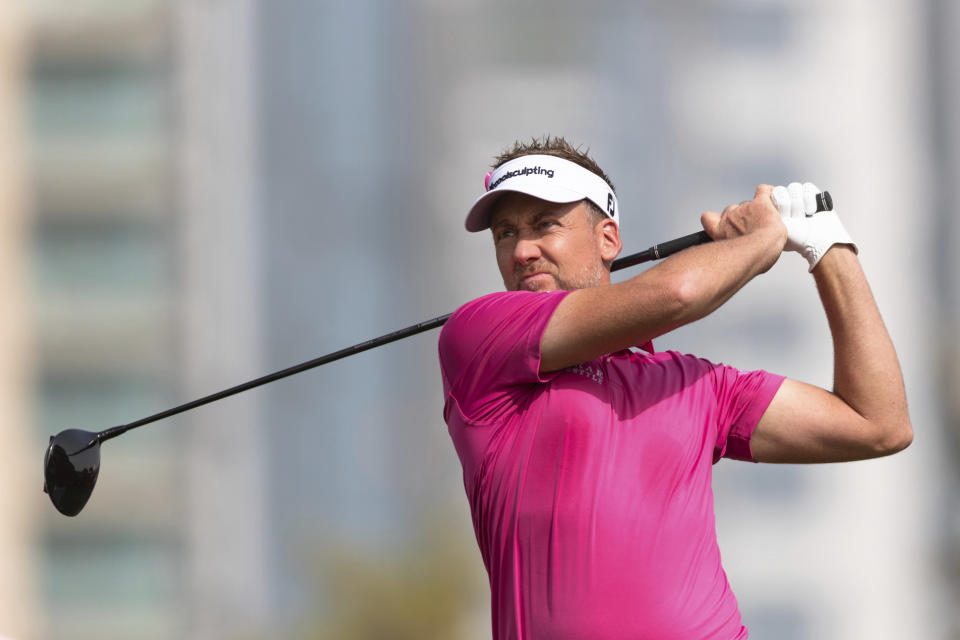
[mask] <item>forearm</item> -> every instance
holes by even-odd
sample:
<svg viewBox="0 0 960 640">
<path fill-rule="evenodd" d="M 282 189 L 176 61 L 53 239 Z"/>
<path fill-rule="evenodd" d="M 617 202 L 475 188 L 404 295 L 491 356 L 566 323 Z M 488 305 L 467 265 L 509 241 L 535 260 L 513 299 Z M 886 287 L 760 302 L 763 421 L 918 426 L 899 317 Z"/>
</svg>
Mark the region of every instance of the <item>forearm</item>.
<svg viewBox="0 0 960 640">
<path fill-rule="evenodd" d="M 828 321 L 834 344 L 834 394 L 874 426 L 878 438 L 885 441 L 892 440 L 894 445 L 901 441 L 906 445 L 912 435 L 907 408 L 903 379 L 896 353 L 859 262 L 852 250 L 845 246 L 838 245 L 829 250 L 813 271 L 820 296 Z"/>
<path fill-rule="evenodd" d="M 674 255 L 648 271 L 632 279 L 629 283 L 641 291 L 648 288 L 648 281 L 652 280 L 664 290 L 664 294 L 678 299 L 675 312 L 664 320 L 670 323 L 669 330 L 705 317 L 718 308 L 756 276 L 769 270 L 779 257 L 782 249 L 782 230 L 777 227 L 770 227 L 749 234 L 700 245 Z"/>
</svg>

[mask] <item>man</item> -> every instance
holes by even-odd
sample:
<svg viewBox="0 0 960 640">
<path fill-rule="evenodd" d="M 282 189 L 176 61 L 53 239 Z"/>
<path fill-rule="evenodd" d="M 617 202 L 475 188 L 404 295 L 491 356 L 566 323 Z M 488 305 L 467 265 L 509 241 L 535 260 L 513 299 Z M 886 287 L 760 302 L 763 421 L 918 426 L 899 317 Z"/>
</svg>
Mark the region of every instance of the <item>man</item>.
<svg viewBox="0 0 960 640">
<path fill-rule="evenodd" d="M 609 266 L 621 249 L 619 206 L 610 180 L 590 158 L 561 139 L 547 138 L 514 148 L 497 159 L 485 193 L 470 210 L 465 225 L 470 232 L 491 228 L 498 266 L 507 291 L 484 296 L 457 309 L 445 326 L 438 343 L 445 395 L 444 416 L 462 465 L 476 536 L 490 580 L 494 639 L 731 639 L 748 637 L 719 559 L 712 500 L 711 467 L 721 456 L 757 462 L 819 462 L 857 460 L 895 453 L 910 444 L 912 436 L 899 364 L 849 237 L 833 212 L 814 213 L 814 185 L 758 186 L 754 199 L 701 215 L 701 224 L 714 241 L 684 250 L 625 282 L 611 285 Z M 835 384 L 832 392 L 762 371 L 745 372 L 674 352 L 654 352 L 650 340 L 711 313 L 753 278 L 767 271 L 787 249 L 807 257 L 835 342 Z"/>
</svg>

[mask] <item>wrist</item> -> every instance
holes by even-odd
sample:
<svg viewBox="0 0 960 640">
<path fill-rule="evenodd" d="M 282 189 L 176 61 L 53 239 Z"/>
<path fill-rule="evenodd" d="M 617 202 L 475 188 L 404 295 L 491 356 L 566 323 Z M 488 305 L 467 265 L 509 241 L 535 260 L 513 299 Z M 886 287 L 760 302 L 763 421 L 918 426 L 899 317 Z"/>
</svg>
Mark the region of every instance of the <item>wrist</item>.
<svg viewBox="0 0 960 640">
<path fill-rule="evenodd" d="M 838 268 L 842 268 L 846 265 L 858 262 L 856 245 L 848 243 L 833 243 L 826 251 L 819 261 L 811 268 L 810 272 L 815 275 Z"/>
<path fill-rule="evenodd" d="M 756 252 L 753 262 L 758 268 L 759 273 L 765 272 L 775 264 L 782 252 L 787 240 L 786 228 L 778 220 L 776 225 L 767 225 L 752 232 L 745 237 L 754 240 L 752 244 Z"/>
<path fill-rule="evenodd" d="M 776 234 L 775 236 L 776 240 L 775 244 L 778 254 L 784 251 L 789 238 L 788 234 L 788 230 L 786 226 L 779 217 L 778 217 L 774 226 Z"/>
<path fill-rule="evenodd" d="M 788 232 L 786 227 L 778 217 L 773 223 L 760 230 L 764 235 L 766 245 L 770 248 L 772 252 L 778 255 L 783 251 L 788 240 Z"/>
</svg>

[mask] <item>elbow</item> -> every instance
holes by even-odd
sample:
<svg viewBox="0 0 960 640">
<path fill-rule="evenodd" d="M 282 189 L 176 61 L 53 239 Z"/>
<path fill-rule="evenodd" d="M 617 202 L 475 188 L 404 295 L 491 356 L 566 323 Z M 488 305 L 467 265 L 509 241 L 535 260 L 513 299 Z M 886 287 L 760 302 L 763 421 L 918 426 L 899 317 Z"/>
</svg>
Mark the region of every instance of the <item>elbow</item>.
<svg viewBox="0 0 960 640">
<path fill-rule="evenodd" d="M 913 431 L 912 426 L 909 420 L 905 420 L 898 430 L 893 443 L 893 447 L 891 453 L 895 453 L 906 449 L 913 441 Z"/>
<path fill-rule="evenodd" d="M 697 319 L 697 312 L 698 302 L 702 299 L 703 295 L 698 282 L 687 273 L 679 274 L 668 286 L 668 298 L 667 305 L 670 311 L 670 315 L 681 324 Z"/>
<path fill-rule="evenodd" d="M 641 300 L 655 309 L 656 320 L 661 324 L 659 333 L 663 333 L 700 319 L 717 306 L 713 301 L 715 295 L 711 293 L 707 279 L 694 270 L 672 271 L 660 271 L 655 279 L 638 279 L 638 292 L 641 296 Z"/>
<path fill-rule="evenodd" d="M 913 442 L 913 430 L 909 419 L 905 419 L 887 427 L 877 439 L 876 443 L 878 456 L 885 456 L 897 453 L 907 448 Z"/>
</svg>

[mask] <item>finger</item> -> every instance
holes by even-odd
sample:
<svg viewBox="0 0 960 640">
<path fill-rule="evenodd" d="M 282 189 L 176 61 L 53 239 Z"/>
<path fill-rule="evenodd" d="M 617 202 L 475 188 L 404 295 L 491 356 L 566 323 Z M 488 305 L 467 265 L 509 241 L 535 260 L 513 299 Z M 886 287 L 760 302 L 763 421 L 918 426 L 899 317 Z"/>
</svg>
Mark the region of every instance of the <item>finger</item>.
<svg viewBox="0 0 960 640">
<path fill-rule="evenodd" d="M 790 215 L 790 196 L 786 187 L 782 186 L 776 186 L 772 192 L 772 199 L 776 207 L 782 218 L 788 218 Z"/>
<path fill-rule="evenodd" d="M 754 198 L 755 201 L 759 199 L 769 199 L 771 195 L 774 188 L 770 185 L 766 184 L 762 184 L 757 187 Z"/>
<path fill-rule="evenodd" d="M 817 204 L 816 197 L 820 190 L 812 183 L 803 183 L 802 188 L 804 211 L 807 216 L 810 216 L 817 212 Z"/>
<path fill-rule="evenodd" d="M 797 182 L 792 182 L 787 187 L 791 202 L 791 208 L 790 217 L 803 217 L 805 214 L 803 199 L 803 192 L 802 185 Z"/>
<path fill-rule="evenodd" d="M 701 225 L 710 237 L 715 240 L 719 238 L 719 229 L 721 214 L 716 212 L 708 211 L 701 214 Z"/>
</svg>

